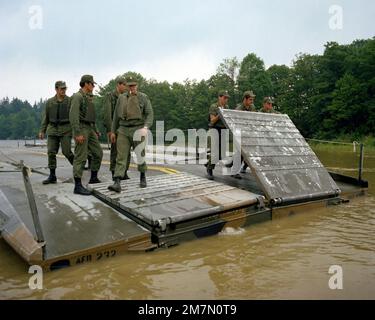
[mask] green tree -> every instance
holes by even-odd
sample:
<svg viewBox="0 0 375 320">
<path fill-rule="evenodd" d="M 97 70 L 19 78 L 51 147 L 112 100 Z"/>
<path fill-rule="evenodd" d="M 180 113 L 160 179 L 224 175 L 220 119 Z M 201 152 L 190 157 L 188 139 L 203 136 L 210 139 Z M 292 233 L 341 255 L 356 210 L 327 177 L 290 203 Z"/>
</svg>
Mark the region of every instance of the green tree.
<svg viewBox="0 0 375 320">
<path fill-rule="evenodd" d="M 265 70 L 265 66 L 263 61 L 252 52 L 245 57 L 241 63 L 238 78 L 238 88 L 241 94 L 245 91 L 249 90 L 253 90 L 256 95 L 255 105 L 259 108 L 261 106 L 262 100 L 265 96 L 270 96 L 272 92 L 272 85 L 271 80 L 269 74 Z"/>
</svg>

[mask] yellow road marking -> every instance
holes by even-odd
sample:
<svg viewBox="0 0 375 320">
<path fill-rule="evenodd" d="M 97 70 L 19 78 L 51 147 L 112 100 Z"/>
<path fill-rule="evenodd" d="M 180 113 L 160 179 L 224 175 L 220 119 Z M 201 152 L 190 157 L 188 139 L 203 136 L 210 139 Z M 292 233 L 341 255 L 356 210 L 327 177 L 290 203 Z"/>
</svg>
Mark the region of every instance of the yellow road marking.
<svg viewBox="0 0 375 320">
<path fill-rule="evenodd" d="M 148 169 L 151 170 L 162 172 L 168 174 L 176 174 L 180 173 L 179 171 L 168 167 L 156 166 L 154 166 L 150 165 L 152 166 L 147 166 Z M 31 153 L 35 154 L 48 156 L 49 155 L 45 152 L 33 151 L 28 151 Z M 104 160 L 102 160 L 102 164 L 110 165 L 110 161 Z M 57 153 L 56 157 L 63 159 L 66 157 Z M 130 164 L 130 167 L 134 168 L 138 168 L 136 164 Z"/>
</svg>

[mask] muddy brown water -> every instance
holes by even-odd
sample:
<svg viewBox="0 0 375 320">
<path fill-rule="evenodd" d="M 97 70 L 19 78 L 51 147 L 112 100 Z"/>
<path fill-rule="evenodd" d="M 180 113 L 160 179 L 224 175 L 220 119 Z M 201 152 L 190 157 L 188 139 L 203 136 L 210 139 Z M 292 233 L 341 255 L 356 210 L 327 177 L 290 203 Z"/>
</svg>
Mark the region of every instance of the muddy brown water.
<svg viewBox="0 0 375 320">
<path fill-rule="evenodd" d="M 31 290 L 28 285 L 29 279 L 28 266 L 0 239 L 0 299 L 268 299 L 375 299 L 375 152 L 366 152 L 364 178 L 370 182 L 370 195 L 344 205 L 302 214 L 284 219 L 267 222 L 244 229 L 190 242 L 168 249 L 147 253 L 128 254 L 104 261 L 65 269 L 44 274 L 42 290 Z M 326 166 L 336 171 L 355 176 L 359 156 L 351 151 L 343 151 L 317 150 L 318 156 Z M 331 276 L 328 272 L 331 265 L 341 266 L 343 271 L 343 290 L 330 290 L 328 283 Z"/>
</svg>

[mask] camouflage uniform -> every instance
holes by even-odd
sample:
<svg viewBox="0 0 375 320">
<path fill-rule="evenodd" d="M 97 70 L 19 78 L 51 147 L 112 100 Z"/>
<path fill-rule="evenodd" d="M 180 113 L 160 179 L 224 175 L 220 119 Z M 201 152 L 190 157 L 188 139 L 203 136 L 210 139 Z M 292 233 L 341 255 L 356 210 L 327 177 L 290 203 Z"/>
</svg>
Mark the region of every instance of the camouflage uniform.
<svg viewBox="0 0 375 320">
<path fill-rule="evenodd" d="M 145 157 L 145 146 L 146 142 L 143 137 L 141 141 L 134 141 L 133 137 L 135 132 L 140 129 L 145 127 L 150 128 L 153 122 L 153 111 L 151 103 L 146 94 L 139 92 L 135 95 L 128 93 L 121 95 L 118 99 L 113 118 L 112 127 L 112 132 L 117 134 L 117 152 L 116 165 L 114 177 L 117 178 L 123 177 L 128 165 L 127 164 L 129 160 L 131 147 L 136 151 L 137 160 L 139 161 L 140 156 Z M 138 162 L 138 171 L 145 173 L 147 169 L 146 161 L 140 164 Z M 145 145 L 142 147 L 136 147 L 141 144 Z"/>
<path fill-rule="evenodd" d="M 104 115 L 104 125 L 108 135 L 108 133 L 112 132 L 112 125 L 113 117 L 118 98 L 119 98 L 119 94 L 117 90 L 116 89 L 106 95 L 104 101 L 103 107 Z M 110 171 L 111 171 L 113 175 L 116 167 L 117 149 L 117 140 L 115 143 L 111 143 L 110 160 Z M 130 163 L 130 155 L 128 155 L 128 161 L 126 166 L 125 173 L 128 171 Z"/>
<path fill-rule="evenodd" d="M 226 128 L 225 125 L 219 117 L 219 119 L 215 124 L 211 123 L 210 115 L 216 116 L 219 114 L 218 112 L 221 107 L 217 101 L 216 103 L 212 104 L 209 109 L 209 118 L 208 116 L 209 125 L 208 123 L 209 129 L 213 129 L 217 131 L 219 139 L 218 142 L 219 161 L 220 160 L 222 159 L 221 155 L 223 150 L 222 149 L 222 144 L 221 131 Z M 213 149 L 214 144 L 213 143 L 210 138 L 209 143 L 209 147 L 211 151 L 210 155 L 209 155 L 207 164 L 205 166 L 207 167 L 208 173 L 211 169 L 211 171 L 215 169 L 215 163 L 212 163 L 212 157 L 215 152 L 215 154 L 217 153 Z M 226 91 L 221 91 L 220 93 L 219 91 L 219 96 L 225 96 L 229 97 L 228 92 Z M 222 108 L 229 109 L 228 105 L 226 105 Z M 210 178 L 213 175 L 209 174 Z"/>
<path fill-rule="evenodd" d="M 254 104 L 253 103 L 250 107 L 246 107 L 242 102 L 241 104 L 237 104 L 236 109 L 236 110 L 241 111 L 257 112 L 257 110 Z"/>
<path fill-rule="evenodd" d="M 276 111 L 273 107 L 270 109 L 266 109 L 264 106 L 264 104 L 269 103 L 273 104 L 274 102 L 272 98 L 270 97 L 265 97 L 263 100 L 263 105 L 260 111 L 258 112 L 267 113 L 280 114 L 280 112 Z"/>
<path fill-rule="evenodd" d="M 84 136 L 84 142 L 81 144 L 76 143 L 75 146 L 73 169 L 73 174 L 75 178 L 81 178 L 82 176 L 84 166 L 88 156 L 88 152 L 89 150 L 92 156 L 91 169 L 92 172 L 98 172 L 100 168 L 103 155 L 103 152 L 98 139 L 97 133 L 98 131 L 95 122 L 96 120 L 95 111 L 92 94 L 87 94 L 81 89 L 71 97 L 70 121 L 73 132 L 73 136 L 76 137 L 81 135 Z"/>
<path fill-rule="evenodd" d="M 72 130 L 69 121 L 70 99 L 66 95 L 63 100 L 59 101 L 56 96 L 47 100 L 45 111 L 43 115 L 40 132 L 48 135 L 47 141 L 48 157 L 48 165 L 49 169 L 56 169 L 56 155 L 58 152 L 60 145 L 64 156 L 68 159 L 71 164 L 73 164 L 74 156 L 71 149 Z"/>
</svg>

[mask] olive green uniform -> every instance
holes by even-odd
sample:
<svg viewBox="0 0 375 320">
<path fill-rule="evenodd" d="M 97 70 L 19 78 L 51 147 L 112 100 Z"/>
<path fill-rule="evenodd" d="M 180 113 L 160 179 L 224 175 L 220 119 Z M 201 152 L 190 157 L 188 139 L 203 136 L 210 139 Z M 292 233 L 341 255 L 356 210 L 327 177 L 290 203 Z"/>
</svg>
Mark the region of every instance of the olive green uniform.
<svg viewBox="0 0 375 320">
<path fill-rule="evenodd" d="M 221 130 L 226 128 L 224 123 L 223 122 L 220 117 L 219 119 L 215 124 L 211 123 L 210 117 L 211 115 L 216 116 L 218 115 L 219 110 L 220 106 L 218 102 L 213 104 L 212 104 L 209 109 L 209 129 L 212 129 L 217 130 L 219 138 L 218 144 L 219 142 L 218 150 L 219 148 L 219 160 L 221 160 L 222 148 L 222 144 L 221 139 L 222 141 L 221 134 Z M 209 142 L 209 146 L 211 150 L 211 153 L 208 158 L 208 163 L 207 161 L 206 167 L 213 170 L 215 168 L 215 164 L 212 161 L 213 149 L 212 151 L 213 144 L 210 138 Z M 228 105 L 227 105 L 223 108 L 228 109 Z"/>
<path fill-rule="evenodd" d="M 43 114 L 40 132 L 48 135 L 47 141 L 48 157 L 48 165 L 49 169 L 56 169 L 56 158 L 60 145 L 64 156 L 68 159 L 70 163 L 73 163 L 74 156 L 71 150 L 72 129 L 69 121 L 70 99 L 69 97 L 65 96 L 63 100 L 59 101 L 56 96 L 55 96 L 47 100 L 44 114 Z"/>
<path fill-rule="evenodd" d="M 119 94 L 117 90 L 114 90 L 106 95 L 104 99 L 103 109 L 104 119 L 104 125 L 108 135 L 108 133 L 112 132 L 112 125 L 113 117 L 118 98 L 119 98 Z M 115 172 L 117 153 L 117 142 L 113 143 L 111 143 L 110 160 L 110 171 Z M 130 154 L 128 157 L 127 167 L 126 165 L 126 171 L 128 170 L 130 163 Z"/>
<path fill-rule="evenodd" d="M 134 133 L 138 130 L 144 127 L 151 128 L 153 121 L 153 109 L 150 100 L 146 94 L 139 92 L 135 95 L 128 93 L 119 96 L 114 113 L 111 131 L 117 134 L 117 152 L 116 165 L 114 177 L 119 178 L 124 176 L 130 156 L 130 151 L 132 147 L 136 153 L 137 161 L 140 162 L 141 157 L 145 158 L 145 149 L 147 141 L 142 136 L 142 141 L 134 141 Z M 145 160 L 141 163 L 138 163 L 138 171 L 143 173 L 148 169 Z"/>
<path fill-rule="evenodd" d="M 262 109 L 258 112 L 264 113 L 268 113 L 279 114 L 281 113 L 277 111 L 272 108 L 273 109 L 267 110 L 265 110 L 262 106 Z"/>
<path fill-rule="evenodd" d="M 100 168 L 103 155 L 103 152 L 100 145 L 97 134 L 98 131 L 95 124 L 96 118 L 92 94 L 87 94 L 81 89 L 71 97 L 70 121 L 74 137 L 80 136 L 84 136 L 84 142 L 81 144 L 76 143 L 75 147 L 73 169 L 73 174 L 75 178 L 82 178 L 83 169 L 87 159 L 89 150 L 92 156 L 91 171 L 97 172 Z"/>
<path fill-rule="evenodd" d="M 254 104 L 250 105 L 252 106 L 246 107 L 243 103 L 236 105 L 236 110 L 241 111 L 257 112 L 257 110 Z"/>
</svg>

